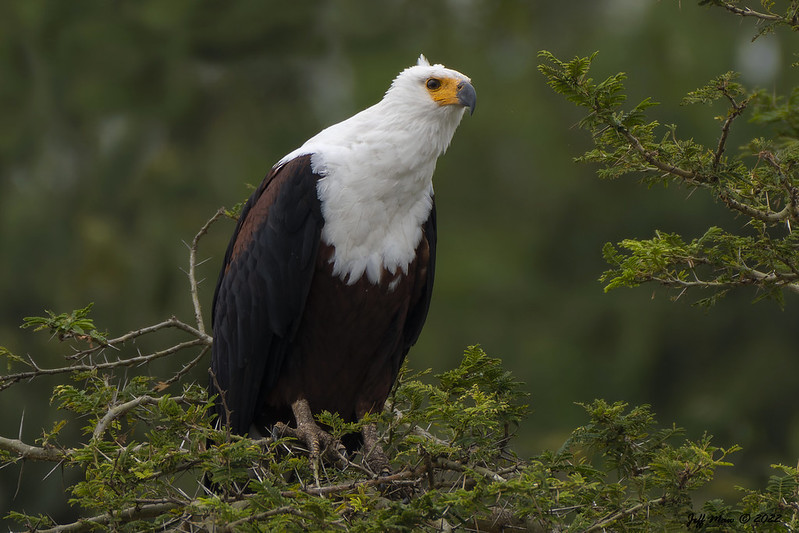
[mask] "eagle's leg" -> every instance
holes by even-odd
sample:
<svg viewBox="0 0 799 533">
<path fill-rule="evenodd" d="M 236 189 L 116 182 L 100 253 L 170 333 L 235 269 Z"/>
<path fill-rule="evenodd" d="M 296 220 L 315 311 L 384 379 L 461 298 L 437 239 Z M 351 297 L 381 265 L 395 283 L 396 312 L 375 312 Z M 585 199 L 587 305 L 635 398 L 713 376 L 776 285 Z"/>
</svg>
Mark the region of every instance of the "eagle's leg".
<svg viewBox="0 0 799 533">
<path fill-rule="evenodd" d="M 346 463 L 346 459 L 339 449 L 341 445 L 327 432 L 320 428 L 314 419 L 310 406 L 306 399 L 298 399 L 290 405 L 296 421 L 296 429 L 281 423 L 276 424 L 275 428 L 280 435 L 293 437 L 305 443 L 309 450 L 311 465 L 313 469 L 315 481 L 319 486 L 319 477 L 318 473 L 320 459 L 325 456 L 337 463 Z"/>
<path fill-rule="evenodd" d="M 362 430 L 364 460 L 369 469 L 375 474 L 379 476 L 388 476 L 392 474 L 389 460 L 380 443 L 376 424 L 371 423 L 364 426 Z M 392 499 L 407 501 L 413 496 L 413 488 L 410 486 L 392 484 L 385 486 L 383 490 L 385 495 Z"/>
<path fill-rule="evenodd" d="M 380 443 L 376 424 L 370 423 L 364 426 L 362 430 L 363 440 L 363 450 L 365 462 L 375 475 L 391 475 L 391 470 L 389 460 Z"/>
</svg>

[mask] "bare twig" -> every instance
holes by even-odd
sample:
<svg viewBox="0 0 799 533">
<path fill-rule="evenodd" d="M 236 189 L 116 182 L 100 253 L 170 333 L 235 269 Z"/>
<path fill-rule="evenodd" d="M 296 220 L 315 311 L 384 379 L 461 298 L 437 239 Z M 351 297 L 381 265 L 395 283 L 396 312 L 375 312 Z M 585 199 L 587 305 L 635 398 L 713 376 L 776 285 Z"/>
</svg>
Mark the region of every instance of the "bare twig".
<svg viewBox="0 0 799 533">
<path fill-rule="evenodd" d="M 777 212 L 760 210 L 738 201 L 733 198 L 728 190 L 723 190 L 719 192 L 719 198 L 728 206 L 733 209 L 754 219 L 768 223 L 776 223 L 799 216 L 799 210 L 794 206 L 790 204 L 786 205 L 783 209 Z"/>
<path fill-rule="evenodd" d="M 696 281 L 689 281 L 676 278 L 667 278 L 654 276 L 649 279 L 665 286 L 687 289 L 692 288 L 723 289 L 752 285 L 756 282 L 779 283 L 782 288 L 799 293 L 799 284 L 796 283 L 797 276 L 790 274 L 778 274 L 774 273 L 768 274 L 753 270 L 746 270 L 750 277 L 732 281 L 707 281 L 696 278 Z"/>
<path fill-rule="evenodd" d="M 415 470 L 405 470 L 391 475 L 368 479 L 355 481 L 348 483 L 316 487 L 312 486 L 306 486 L 302 488 L 302 492 L 314 495 L 326 495 L 354 490 L 360 487 L 364 487 L 377 486 L 394 483 L 401 481 L 418 480 L 426 471 L 426 467 L 423 465 Z M 291 491 L 286 491 L 281 494 L 287 497 L 295 496 L 297 492 Z"/>
<path fill-rule="evenodd" d="M 224 208 L 220 208 L 203 226 L 194 237 L 189 248 L 189 265 L 188 276 L 191 288 L 190 290 L 194 309 L 195 319 L 199 332 L 205 335 L 205 328 L 202 314 L 202 310 L 199 299 L 198 284 L 196 277 L 196 255 L 200 239 L 207 233 L 211 225 L 225 215 L 226 211 Z"/>
<path fill-rule="evenodd" d="M 69 359 L 79 359 L 87 355 L 109 347 L 115 348 L 119 345 L 142 336 L 164 329 L 173 328 L 182 330 L 202 340 L 206 344 L 211 345 L 212 339 L 210 336 L 187 324 L 173 316 L 173 317 L 156 324 L 131 331 L 116 338 L 108 340 L 107 343 L 89 348 L 75 353 L 67 357 Z"/>
<path fill-rule="evenodd" d="M 120 344 L 132 339 L 163 329 L 171 327 L 182 330 L 198 338 L 203 340 L 206 344 L 210 344 L 211 338 L 173 316 L 166 320 L 160 323 L 135 330 L 114 339 L 108 341 L 108 345 L 112 345 Z"/>
<path fill-rule="evenodd" d="M 230 423 L 232 412 L 229 408 L 226 402 L 226 392 L 219 383 L 215 374 L 211 368 L 209 368 L 209 373 L 214 390 L 218 392 L 217 401 L 221 402 L 225 415 L 225 419 L 222 425 L 225 429 L 228 441 L 230 441 L 232 433 L 230 429 Z M 217 419 L 216 423 L 219 424 L 221 421 Z"/>
<path fill-rule="evenodd" d="M 443 458 L 439 458 L 435 463 L 438 467 L 461 472 L 471 470 L 488 478 L 496 482 L 506 482 L 507 480 L 495 472 L 487 468 L 476 465 L 465 465 L 461 463 Z"/>
<path fill-rule="evenodd" d="M 35 370 L 0 376 L 0 391 L 19 381 L 30 379 L 46 375 L 53 375 L 85 371 L 100 370 L 122 367 L 132 367 L 147 363 L 173 354 L 182 350 L 196 346 L 205 346 L 209 343 L 204 337 L 180 343 L 166 349 L 144 355 L 102 363 L 84 364 L 76 364 L 64 367 L 52 368 L 42 368 L 34 365 Z"/>
<path fill-rule="evenodd" d="M 100 439 L 113 420 L 122 416 L 129 411 L 143 404 L 158 404 L 163 398 L 144 395 L 135 398 L 127 402 L 117 405 L 109 410 L 98 422 L 93 432 L 92 439 Z M 188 402 L 184 396 L 171 397 L 174 401 L 181 402 Z"/>
<path fill-rule="evenodd" d="M 157 390 L 161 390 L 166 387 L 178 381 L 201 361 L 210 348 L 210 346 L 205 346 L 193 360 L 186 364 L 168 380 L 158 383 Z"/>
<path fill-rule="evenodd" d="M 712 167 L 715 171 L 717 169 L 726 147 L 727 140 L 732 122 L 739 116 L 741 115 L 747 106 L 749 100 L 745 100 L 739 105 L 725 87 L 723 90 L 725 95 L 731 104 L 731 110 L 728 115 L 723 124 L 722 129 L 716 150 L 714 156 Z"/>
<path fill-rule="evenodd" d="M 755 11 L 748 7 L 740 7 L 731 2 L 721 1 L 717 3 L 717 5 L 741 17 L 750 17 L 769 22 L 778 23 L 780 22 L 788 24 L 789 26 L 796 27 L 798 21 L 794 20 L 789 21 L 782 16 L 770 13 L 766 13 Z"/>
<path fill-rule="evenodd" d="M 587 533 L 603 530 L 609 525 L 621 518 L 633 514 L 646 507 L 664 504 L 667 500 L 666 496 L 662 496 L 662 497 L 644 502 L 642 502 L 629 508 L 623 509 L 599 521 L 589 528 L 584 531 Z"/>
<path fill-rule="evenodd" d="M 157 503 L 138 505 L 113 513 L 107 513 L 88 518 L 83 519 L 67 524 L 57 526 L 47 529 L 35 529 L 39 533 L 80 533 L 86 531 L 93 531 L 99 526 L 105 525 L 109 523 L 113 520 L 120 520 L 128 522 L 156 517 L 164 513 L 187 506 L 191 502 L 181 502 L 165 501 Z"/>
<path fill-rule="evenodd" d="M 217 533 L 225 533 L 237 531 L 237 527 L 273 516 L 280 514 L 292 514 L 310 521 L 313 518 L 308 515 L 291 506 L 286 505 L 263 512 L 254 514 L 245 518 L 240 519 L 229 523 L 223 527 L 216 529 Z"/>
<path fill-rule="evenodd" d="M 29 445 L 18 439 L 11 439 L 0 436 L 0 449 L 14 453 L 20 458 L 26 460 L 52 462 L 58 462 L 68 457 L 72 453 L 68 450 L 59 449 L 54 447 L 40 447 Z"/>
</svg>

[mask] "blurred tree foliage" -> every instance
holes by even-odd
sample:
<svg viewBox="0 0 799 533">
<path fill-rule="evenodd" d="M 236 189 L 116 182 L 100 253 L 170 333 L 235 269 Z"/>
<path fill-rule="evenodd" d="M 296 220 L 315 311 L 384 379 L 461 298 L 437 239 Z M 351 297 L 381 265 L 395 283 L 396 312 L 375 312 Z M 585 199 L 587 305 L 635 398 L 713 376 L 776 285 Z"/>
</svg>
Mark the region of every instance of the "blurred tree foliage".
<svg viewBox="0 0 799 533">
<path fill-rule="evenodd" d="M 627 90 L 633 102 L 654 95 L 663 105 L 647 111 L 654 121 L 676 125 L 695 141 L 712 147 L 720 132 L 711 108 L 678 105 L 686 93 L 729 71 L 741 72 L 740 84 L 786 95 L 799 83 L 787 60 L 797 48 L 795 36 L 783 31 L 749 42 L 766 24 L 720 13 L 730 7 L 762 9 L 760 2 L 715 2 L 721 9 L 682 1 L 579 0 L 557 4 L 496 0 L 306 3 L 260 2 L 116 1 L 52 2 L 19 0 L 0 4 L 0 292 L 0 342 L 24 359 L 30 352 L 43 365 L 60 355 L 56 342 L 45 343 L 18 330 L 21 318 L 92 301 L 105 329 L 117 332 L 151 320 L 189 313 L 182 245 L 219 205 L 231 206 L 246 197 L 271 164 L 321 128 L 377 101 L 392 77 L 421 53 L 471 75 L 480 94 L 480 109 L 460 129 L 448 154 L 439 163 L 435 180 L 441 232 L 435 297 L 426 330 L 409 359 L 428 361 L 438 372 L 456 366 L 462 346 L 478 342 L 502 358 L 532 396 L 536 411 L 522 428 L 515 447 L 523 456 L 559 446 L 583 419 L 574 401 L 589 403 L 596 397 L 651 404 L 662 420 L 678 420 L 691 435 L 708 429 L 718 440 L 742 445 L 735 472 L 721 470 L 708 491 L 729 494 L 747 478 L 763 481 L 772 473 L 763 465 L 792 461 L 799 446 L 799 415 L 786 395 L 795 388 L 799 365 L 792 349 L 798 333 L 790 313 L 768 304 L 749 305 L 758 292 L 729 296 L 710 313 L 664 298 L 661 290 L 602 293 L 603 244 L 629 238 L 648 239 L 658 227 L 694 240 L 712 225 L 737 234 L 745 222 L 708 197 L 675 185 L 647 195 L 634 183 L 596 181 L 593 167 L 572 165 L 572 158 L 590 149 L 588 138 L 563 125 L 576 124 L 584 116 L 548 89 L 535 69 L 540 48 L 565 58 L 601 50 L 598 79 L 623 69 L 631 75 Z M 56 381 L 43 378 L 28 389 L 13 387 L 3 392 L 0 433 L 33 441 L 60 419 L 45 404 Z M 63 506 L 62 479 L 48 467 L 27 464 L 23 472 L 0 469 L 0 510 L 19 504 L 31 512 L 59 513 Z M 218 224 L 207 237 L 201 277 L 214 280 L 231 228 Z M 727 155 L 765 131 L 743 116 L 727 142 Z M 154 361 L 144 371 L 175 371 L 173 364 Z M 136 343 L 144 354 L 162 344 L 144 338 Z M 204 304 L 210 299 L 210 281 L 199 292 Z M 774 10 L 789 9 L 791 2 L 776 2 Z"/>
</svg>

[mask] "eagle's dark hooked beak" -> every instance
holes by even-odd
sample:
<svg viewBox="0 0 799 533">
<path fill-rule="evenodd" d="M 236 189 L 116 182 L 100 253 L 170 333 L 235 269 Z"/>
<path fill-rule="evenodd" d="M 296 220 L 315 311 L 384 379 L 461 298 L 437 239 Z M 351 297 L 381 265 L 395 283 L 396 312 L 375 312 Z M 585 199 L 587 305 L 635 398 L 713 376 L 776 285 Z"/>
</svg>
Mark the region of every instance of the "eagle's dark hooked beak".
<svg viewBox="0 0 799 533">
<path fill-rule="evenodd" d="M 473 86 L 468 81 L 461 81 L 457 86 L 457 98 L 459 103 L 465 107 L 468 107 L 470 111 L 470 115 L 473 114 L 476 106 L 476 92 Z"/>
</svg>

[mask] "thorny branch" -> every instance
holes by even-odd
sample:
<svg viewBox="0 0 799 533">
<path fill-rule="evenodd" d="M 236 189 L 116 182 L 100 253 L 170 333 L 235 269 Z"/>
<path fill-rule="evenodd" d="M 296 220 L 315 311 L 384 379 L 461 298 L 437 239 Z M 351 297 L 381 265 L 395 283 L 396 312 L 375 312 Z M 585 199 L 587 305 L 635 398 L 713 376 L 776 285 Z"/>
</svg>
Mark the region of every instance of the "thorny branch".
<svg viewBox="0 0 799 533">
<path fill-rule="evenodd" d="M 746 271 L 749 277 L 742 277 L 738 280 L 724 281 L 707 281 L 698 279 L 693 281 L 685 280 L 675 277 L 666 277 L 652 276 L 651 280 L 665 286 L 676 288 L 688 289 L 693 288 L 701 288 L 724 289 L 738 287 L 744 285 L 751 285 L 757 282 L 775 283 L 786 289 L 799 294 L 799 286 L 796 281 L 799 277 L 793 274 L 782 274 L 772 273 L 768 274 L 751 269 Z"/>
<path fill-rule="evenodd" d="M 181 321 L 174 316 L 164 321 L 129 332 L 116 338 L 108 340 L 107 343 L 89 348 L 64 357 L 68 359 L 81 359 L 87 355 L 97 352 L 109 347 L 114 348 L 130 340 L 167 328 L 173 328 L 185 331 L 210 345 L 212 338 L 199 330 Z"/>
<path fill-rule="evenodd" d="M 145 364 L 195 346 L 207 346 L 208 342 L 204 339 L 199 338 L 193 340 L 182 342 L 171 347 L 144 355 L 100 363 L 73 364 L 65 367 L 51 368 L 40 368 L 31 358 L 30 363 L 35 369 L 31 371 L 21 372 L 0 376 L 0 390 L 7 388 L 19 381 L 32 379 L 43 376 L 97 370 L 104 370 L 122 367 L 133 367 Z"/>
<path fill-rule="evenodd" d="M 202 347 L 200 353 L 174 376 L 163 384 L 168 385 L 174 382 L 196 365 L 212 344 L 212 337 L 205 330 L 196 277 L 197 251 L 201 238 L 206 234 L 212 224 L 225 216 L 226 210 L 222 207 L 205 223 L 189 245 L 189 265 L 188 274 L 190 285 L 190 290 L 194 311 L 195 327 L 173 316 L 159 323 L 134 330 L 104 342 L 65 356 L 65 359 L 84 362 L 56 368 L 41 368 L 32 357 L 28 357 L 28 363 L 34 370 L 0 375 L 0 391 L 22 380 L 28 380 L 44 376 L 95 370 L 106 370 L 121 367 L 135 367 L 168 356 L 186 349 L 198 346 Z M 108 349 L 120 350 L 125 343 L 164 329 L 175 329 L 183 331 L 194 337 L 194 340 L 185 341 L 165 349 L 125 358 L 120 357 L 112 361 L 95 362 L 90 359 Z"/>
<path fill-rule="evenodd" d="M 157 390 L 161 390 L 178 381 L 200 362 L 204 357 L 210 348 L 210 345 L 205 345 L 195 358 L 187 363 L 177 372 L 170 378 L 165 381 L 161 382 L 157 385 Z"/>
<path fill-rule="evenodd" d="M 133 521 L 154 518 L 162 514 L 185 506 L 184 502 L 177 502 L 165 501 L 165 502 L 137 505 L 112 514 L 107 513 L 79 520 L 72 523 L 61 525 L 46 529 L 35 529 L 39 533 L 80 533 L 86 531 L 93 531 L 99 526 L 103 526 L 108 524 L 114 520 Z"/>
<path fill-rule="evenodd" d="M 179 320 L 174 316 L 162 322 L 134 330 L 110 340 L 104 344 L 97 345 L 66 356 L 65 359 L 79 359 L 107 348 L 113 348 L 117 349 L 117 346 L 126 342 L 163 329 L 170 328 L 180 329 L 210 344 L 212 338 L 199 330 Z"/>
<path fill-rule="evenodd" d="M 0 450 L 4 450 L 14 454 L 19 458 L 25 460 L 51 462 L 59 462 L 68 457 L 71 450 L 63 450 L 53 447 L 40 447 L 27 444 L 18 439 L 11 439 L 0 436 Z"/>
<path fill-rule="evenodd" d="M 197 264 L 196 255 L 200 239 L 207 233 L 211 225 L 226 214 L 226 208 L 220 208 L 202 227 L 194 237 L 189 248 L 189 269 L 187 274 L 189 279 L 191 289 L 190 289 L 197 328 L 201 334 L 205 335 L 205 329 L 201 306 L 199 301 L 198 286 L 198 282 L 196 278 L 196 268 Z"/>
<path fill-rule="evenodd" d="M 307 520 L 309 519 L 308 515 L 291 506 L 287 505 L 259 513 L 254 514 L 254 515 L 231 522 L 221 528 L 217 529 L 218 533 L 229 533 L 237 531 L 237 528 L 245 524 L 259 521 L 269 517 L 281 514 L 290 514 L 298 516 Z"/>
<path fill-rule="evenodd" d="M 660 160 L 657 152 L 648 150 L 644 147 L 640 140 L 627 129 L 620 125 L 614 125 L 616 129 L 628 142 L 633 150 L 637 153 L 648 163 L 660 171 L 680 178 L 687 184 L 699 187 L 710 188 L 716 182 L 715 178 L 702 175 L 694 171 L 690 171 Z M 799 218 L 799 209 L 790 202 L 781 210 L 777 212 L 758 209 L 735 199 L 732 191 L 723 187 L 717 194 L 719 199 L 731 209 L 757 220 L 768 223 L 776 223 L 790 219 Z"/>
<path fill-rule="evenodd" d="M 139 406 L 143 404 L 157 404 L 162 398 L 146 395 L 135 398 L 127 402 L 112 407 L 98 422 L 93 432 L 92 439 L 100 439 L 110 424 L 116 419 Z M 180 402 L 186 402 L 190 403 L 185 397 L 181 396 L 171 398 L 175 401 Z"/>
<path fill-rule="evenodd" d="M 721 7 L 734 14 L 745 18 L 748 17 L 754 18 L 765 22 L 785 24 L 793 28 L 799 27 L 799 15 L 795 11 L 790 18 L 772 13 L 766 13 L 753 10 L 747 6 L 743 7 L 739 7 L 732 2 L 721 0 L 717 0 L 713 2 L 717 6 Z"/>
<path fill-rule="evenodd" d="M 723 93 L 730 103 L 731 108 L 722 126 L 722 130 L 714 156 L 712 167 L 716 171 L 726 148 L 726 144 L 732 122 L 743 113 L 748 104 L 748 99 L 743 101 L 742 103 L 738 103 L 730 93 L 725 85 L 722 89 Z"/>
<path fill-rule="evenodd" d="M 646 507 L 664 504 L 667 500 L 665 496 L 641 503 L 619 511 L 601 520 L 586 530 L 586 533 L 597 531 L 604 531 L 607 526 L 614 523 L 619 519 L 625 516 L 633 514 Z"/>
</svg>

